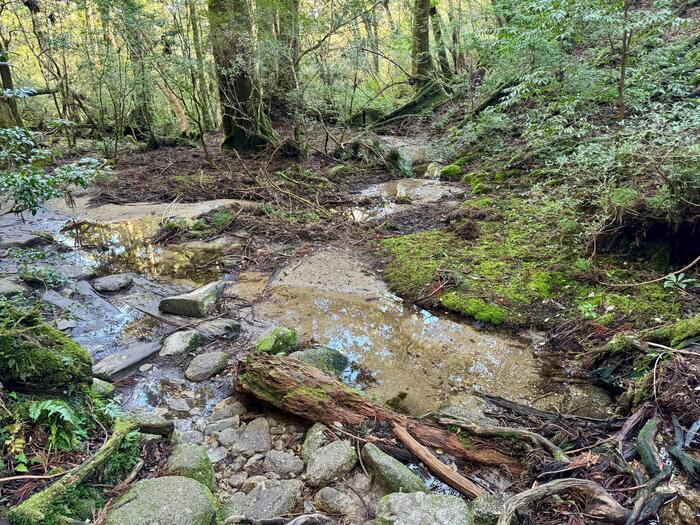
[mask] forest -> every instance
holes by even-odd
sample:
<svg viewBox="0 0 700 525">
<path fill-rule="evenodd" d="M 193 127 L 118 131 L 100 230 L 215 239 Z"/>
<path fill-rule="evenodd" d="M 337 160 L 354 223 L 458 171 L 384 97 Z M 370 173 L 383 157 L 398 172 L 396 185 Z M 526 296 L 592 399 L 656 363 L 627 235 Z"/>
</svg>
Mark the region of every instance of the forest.
<svg viewBox="0 0 700 525">
<path fill-rule="evenodd" d="M 0 525 L 579 525 L 596 523 L 698 525 L 700 517 L 700 0 L 0 0 Z"/>
</svg>

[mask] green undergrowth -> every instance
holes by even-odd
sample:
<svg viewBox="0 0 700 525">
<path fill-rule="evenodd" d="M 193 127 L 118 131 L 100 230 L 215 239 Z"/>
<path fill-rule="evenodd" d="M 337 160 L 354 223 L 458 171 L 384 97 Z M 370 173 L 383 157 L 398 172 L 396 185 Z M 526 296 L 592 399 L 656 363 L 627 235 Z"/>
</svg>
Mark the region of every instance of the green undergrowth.
<svg viewBox="0 0 700 525">
<path fill-rule="evenodd" d="M 379 250 L 386 258 L 385 278 L 394 291 L 413 300 L 423 299 L 430 304 L 491 324 L 520 327 L 535 326 L 546 328 L 568 319 L 581 319 L 609 326 L 631 323 L 636 326 L 672 321 L 681 316 L 684 299 L 677 290 L 665 288 L 661 282 L 633 288 L 615 288 L 607 284 L 645 281 L 651 276 L 657 276 L 647 263 L 610 255 L 589 258 L 578 235 L 569 232 L 566 206 L 564 202 L 537 194 L 528 199 L 510 196 L 498 199 L 481 197 L 468 200 L 463 204 L 478 224 L 479 234 L 475 240 L 463 240 L 458 234 L 458 228 L 434 230 L 383 239 Z"/>
</svg>

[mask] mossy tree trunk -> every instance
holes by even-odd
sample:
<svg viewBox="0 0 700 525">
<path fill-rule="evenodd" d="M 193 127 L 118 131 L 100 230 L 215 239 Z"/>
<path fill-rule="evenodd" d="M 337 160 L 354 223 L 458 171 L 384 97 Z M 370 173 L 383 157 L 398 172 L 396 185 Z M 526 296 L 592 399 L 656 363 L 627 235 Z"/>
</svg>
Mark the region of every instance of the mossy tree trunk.
<svg viewBox="0 0 700 525">
<path fill-rule="evenodd" d="M 262 95 L 257 68 L 256 45 L 253 30 L 252 8 L 248 0 L 209 0 L 209 16 L 214 57 L 217 71 L 224 135 L 223 148 L 241 151 L 254 151 L 265 147 L 276 138 L 269 119 L 264 111 Z"/>
<path fill-rule="evenodd" d="M 278 84 L 283 93 L 287 94 L 296 89 L 298 85 L 297 76 L 297 63 L 299 52 L 298 20 L 299 0 L 281 0 L 281 7 L 279 13 L 279 40 L 281 45 L 281 49 L 279 58 L 278 79 Z"/>
<path fill-rule="evenodd" d="M 435 1 L 430 9 L 430 18 L 432 23 L 433 35 L 435 42 L 441 72 L 446 79 L 452 78 L 452 74 L 447 53 L 447 49 L 444 40 L 442 30 L 442 23 L 441 18 L 437 10 L 437 4 Z"/>
<path fill-rule="evenodd" d="M 412 71 L 414 87 L 416 91 L 420 91 L 424 86 L 433 80 L 434 72 L 434 66 L 430 52 L 429 37 L 430 15 L 430 0 L 415 0 L 413 16 L 412 41 Z"/>
</svg>

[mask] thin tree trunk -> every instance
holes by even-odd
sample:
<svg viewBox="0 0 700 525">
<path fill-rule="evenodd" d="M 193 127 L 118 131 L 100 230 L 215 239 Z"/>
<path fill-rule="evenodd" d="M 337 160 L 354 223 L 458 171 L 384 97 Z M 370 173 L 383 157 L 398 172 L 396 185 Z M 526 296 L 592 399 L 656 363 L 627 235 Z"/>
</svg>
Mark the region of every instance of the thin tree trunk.
<svg viewBox="0 0 700 525">
<path fill-rule="evenodd" d="M 287 94 L 297 88 L 298 84 L 296 66 L 297 59 L 299 52 L 298 25 L 298 18 L 299 0 L 282 0 L 279 15 L 279 38 L 282 49 L 279 60 L 278 75 L 278 84 L 283 93 Z"/>
<path fill-rule="evenodd" d="M 206 76 L 206 71 L 203 48 L 198 17 L 197 18 L 195 0 L 187 0 L 187 5 L 192 33 L 194 51 L 195 51 L 197 79 L 197 87 L 199 103 L 202 113 L 203 127 L 208 130 L 214 127 L 209 98 L 209 86 Z"/>
<path fill-rule="evenodd" d="M 452 72 L 450 68 L 446 47 L 443 37 L 441 26 L 441 19 L 436 7 L 434 4 L 430 9 L 430 16 L 432 24 L 434 38 L 438 56 L 438 60 L 443 76 L 448 79 L 452 77 Z"/>
<path fill-rule="evenodd" d="M 16 126 L 24 126 L 18 109 L 16 98 L 12 97 L 8 98 L 0 98 L 0 128 L 4 128 Z M 14 90 L 14 86 L 11 69 L 9 63 L 9 52 L 7 43 L 0 38 L 0 78 L 4 90 Z"/>
</svg>

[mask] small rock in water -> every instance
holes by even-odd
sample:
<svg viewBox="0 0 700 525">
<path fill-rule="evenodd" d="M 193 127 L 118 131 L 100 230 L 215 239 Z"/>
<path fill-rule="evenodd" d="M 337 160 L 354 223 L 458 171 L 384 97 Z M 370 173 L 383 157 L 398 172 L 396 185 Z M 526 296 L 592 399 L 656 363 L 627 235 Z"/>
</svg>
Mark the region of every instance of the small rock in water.
<svg viewBox="0 0 700 525">
<path fill-rule="evenodd" d="M 199 347 L 201 343 L 202 338 L 196 330 L 186 330 L 173 333 L 165 338 L 161 349 L 159 353 L 160 356 L 172 356 L 184 354 Z"/>
<path fill-rule="evenodd" d="M 430 524 L 453 525 L 474 525 L 467 503 L 459 497 L 447 495 L 429 495 L 422 492 L 415 493 L 398 493 L 390 494 L 381 499 L 376 508 L 376 517 L 378 522 L 387 525 L 423 525 Z"/>
<path fill-rule="evenodd" d="M 299 458 L 289 453 L 276 450 L 271 450 L 266 453 L 263 465 L 266 472 L 274 472 L 282 476 L 286 476 L 291 474 L 298 475 L 304 470 L 304 462 Z"/>
<path fill-rule="evenodd" d="M 0 238 L 0 249 L 15 248 L 25 248 L 41 246 L 53 243 L 53 236 L 47 232 L 34 232 L 30 233 L 24 232 L 18 232 L 10 235 L 3 234 Z"/>
<path fill-rule="evenodd" d="M 139 367 L 139 371 L 143 373 L 147 372 L 153 369 L 154 367 L 154 365 L 150 363 L 145 363 L 147 364 L 142 365 Z"/>
<path fill-rule="evenodd" d="M 343 440 L 339 440 L 331 443 L 320 448 L 313 453 L 309 459 L 307 468 L 308 482 L 313 486 L 320 486 L 348 473 L 353 469 L 357 461 L 357 455 L 355 449 L 348 441 Z"/>
<path fill-rule="evenodd" d="M 179 412 L 188 412 L 191 408 L 187 400 L 180 398 L 174 398 L 176 399 L 171 399 L 167 401 L 168 406 L 172 411 Z"/>
<path fill-rule="evenodd" d="M 349 358 L 337 350 L 326 347 L 315 347 L 291 353 L 289 357 L 295 358 L 328 374 L 340 377 L 349 364 Z"/>
<path fill-rule="evenodd" d="M 190 363 L 185 372 L 185 377 L 192 381 L 203 381 L 224 370 L 228 363 L 228 355 L 223 352 L 209 352 L 195 357 Z"/>
<path fill-rule="evenodd" d="M 271 354 L 280 354 L 278 353 L 288 354 L 292 351 L 298 342 L 298 333 L 293 329 L 281 326 L 275 328 L 261 339 L 256 345 L 256 351 Z"/>
<path fill-rule="evenodd" d="M 70 319 L 60 319 L 56 321 L 56 328 L 59 330 L 63 331 L 71 329 L 76 327 L 77 325 L 77 321 Z"/>
<path fill-rule="evenodd" d="M 119 274 L 110 275 L 98 278 L 93 281 L 93 287 L 97 292 L 107 293 L 116 292 L 130 287 L 133 283 L 133 277 L 127 273 Z"/>
<path fill-rule="evenodd" d="M 221 318 L 203 322 L 196 326 L 195 329 L 204 339 L 214 339 L 228 335 L 237 335 L 240 331 L 240 323 L 232 319 Z"/>
<path fill-rule="evenodd" d="M 113 381 L 124 371 L 156 353 L 160 348 L 160 343 L 145 343 L 139 342 L 117 353 L 108 356 L 93 366 L 93 375 L 106 380 Z"/>
<path fill-rule="evenodd" d="M 159 307 L 160 311 L 171 314 L 192 317 L 202 318 L 206 316 L 212 305 L 216 302 L 224 288 L 224 281 L 216 281 L 196 289 L 188 293 L 171 297 L 161 300 Z"/>
</svg>

